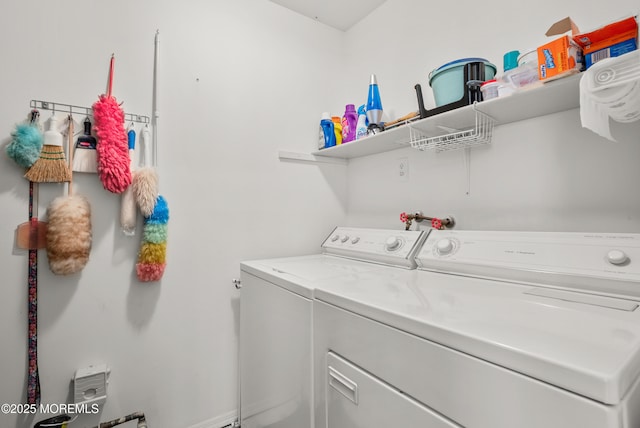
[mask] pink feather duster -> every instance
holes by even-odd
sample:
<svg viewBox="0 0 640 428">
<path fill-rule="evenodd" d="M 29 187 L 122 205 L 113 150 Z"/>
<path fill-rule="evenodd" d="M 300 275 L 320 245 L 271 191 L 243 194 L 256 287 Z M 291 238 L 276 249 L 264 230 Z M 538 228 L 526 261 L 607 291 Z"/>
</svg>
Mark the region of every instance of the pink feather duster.
<svg viewBox="0 0 640 428">
<path fill-rule="evenodd" d="M 132 182 L 127 136 L 124 126 L 124 113 L 115 99 L 111 94 L 113 75 L 114 58 L 112 55 L 110 66 L 108 90 L 106 95 L 101 95 L 93 105 L 93 110 L 95 121 L 94 125 L 98 141 L 97 148 L 98 173 L 104 188 L 113 193 L 123 193 Z"/>
</svg>

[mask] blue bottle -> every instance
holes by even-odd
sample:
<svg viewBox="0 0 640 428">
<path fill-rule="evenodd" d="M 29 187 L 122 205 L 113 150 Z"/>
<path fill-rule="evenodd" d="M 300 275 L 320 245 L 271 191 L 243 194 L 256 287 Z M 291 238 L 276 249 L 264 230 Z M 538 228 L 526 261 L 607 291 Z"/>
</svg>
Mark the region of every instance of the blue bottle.
<svg viewBox="0 0 640 428">
<path fill-rule="evenodd" d="M 319 127 L 318 144 L 317 146 L 318 150 L 324 149 L 326 144 L 325 139 L 325 134 L 322 125 L 322 121 L 323 119 L 327 119 L 331 120 L 331 117 L 329 112 L 324 112 L 321 117 L 321 122 L 320 120 Z"/>
<path fill-rule="evenodd" d="M 327 148 L 336 146 L 336 138 L 334 129 L 334 125 L 333 121 L 329 118 L 330 119 L 322 119 L 320 124 L 324 134 L 325 143 L 324 148 Z"/>
</svg>

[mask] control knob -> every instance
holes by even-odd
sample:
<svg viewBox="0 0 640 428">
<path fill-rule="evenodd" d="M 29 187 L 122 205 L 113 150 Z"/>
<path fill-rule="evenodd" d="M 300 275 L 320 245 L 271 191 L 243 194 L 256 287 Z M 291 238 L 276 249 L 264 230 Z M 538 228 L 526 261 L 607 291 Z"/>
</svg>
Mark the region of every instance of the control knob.
<svg viewBox="0 0 640 428">
<path fill-rule="evenodd" d="M 339 236 L 338 235 L 334 235 L 331 237 L 331 241 L 334 242 L 338 240 L 339 238 Z"/>
<path fill-rule="evenodd" d="M 620 250 L 610 250 L 607 254 L 606 258 L 609 263 L 616 265 L 621 265 L 625 263 L 629 260 L 629 258 L 626 253 Z"/>
<path fill-rule="evenodd" d="M 443 238 L 438 241 L 437 240 L 436 247 L 438 254 L 442 255 L 446 255 L 451 253 L 454 248 L 454 246 L 452 240 L 447 238 Z"/>
<path fill-rule="evenodd" d="M 358 237 L 354 237 L 351 241 L 352 244 L 357 244 L 360 240 L 360 238 Z"/>
<path fill-rule="evenodd" d="M 401 239 L 397 237 L 393 236 L 388 238 L 385 243 L 385 247 L 387 251 L 394 251 L 400 248 L 402 243 Z"/>
<path fill-rule="evenodd" d="M 344 243 L 348 241 L 349 240 L 349 236 L 346 235 L 341 238 L 341 242 Z"/>
</svg>

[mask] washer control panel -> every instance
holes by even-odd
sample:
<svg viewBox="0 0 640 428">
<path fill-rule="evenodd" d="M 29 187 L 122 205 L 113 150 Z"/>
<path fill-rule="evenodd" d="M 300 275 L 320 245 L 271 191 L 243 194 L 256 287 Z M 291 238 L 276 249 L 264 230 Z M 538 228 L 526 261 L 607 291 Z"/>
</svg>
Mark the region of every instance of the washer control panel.
<svg viewBox="0 0 640 428">
<path fill-rule="evenodd" d="M 416 231 L 377 229 L 346 227 L 336 227 L 323 243 L 322 248 L 325 253 L 362 260 L 411 268 L 416 268 L 415 256 L 427 235 L 429 231 Z"/>
<path fill-rule="evenodd" d="M 590 290 L 620 293 L 640 296 L 640 234 L 612 233 L 535 232 L 433 230 L 428 236 L 417 257 L 418 268 L 464 274 L 473 276 L 521 280 L 529 282 L 542 282 L 549 281 L 578 288 L 584 286 Z"/>
</svg>

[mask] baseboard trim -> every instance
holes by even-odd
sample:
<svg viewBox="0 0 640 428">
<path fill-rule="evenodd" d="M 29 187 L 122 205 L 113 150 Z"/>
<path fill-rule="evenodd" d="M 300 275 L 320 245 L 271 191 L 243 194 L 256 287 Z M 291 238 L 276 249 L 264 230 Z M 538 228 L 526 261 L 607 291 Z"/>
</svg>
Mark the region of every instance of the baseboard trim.
<svg viewBox="0 0 640 428">
<path fill-rule="evenodd" d="M 226 414 L 218 416 L 214 418 L 189 426 L 188 428 L 222 428 L 227 426 L 231 424 L 236 420 L 237 416 L 237 411 L 231 411 Z"/>
</svg>

